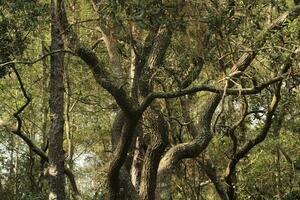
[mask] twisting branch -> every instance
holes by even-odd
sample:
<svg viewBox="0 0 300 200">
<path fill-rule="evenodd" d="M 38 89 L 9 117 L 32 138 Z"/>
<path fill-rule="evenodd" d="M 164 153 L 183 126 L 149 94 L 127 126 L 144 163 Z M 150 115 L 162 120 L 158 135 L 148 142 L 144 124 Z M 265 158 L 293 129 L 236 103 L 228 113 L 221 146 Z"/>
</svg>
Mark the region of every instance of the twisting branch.
<svg viewBox="0 0 300 200">
<path fill-rule="evenodd" d="M 40 148 L 30 139 L 26 133 L 22 132 L 22 120 L 20 116 L 20 115 L 30 103 L 31 102 L 31 98 L 29 94 L 27 93 L 24 85 L 20 75 L 15 66 L 12 67 L 12 68 L 14 72 L 15 73 L 24 97 L 26 98 L 26 102 L 13 114 L 17 121 L 17 125 L 16 129 L 14 128 L 9 128 L 8 126 L 4 125 L 7 129 L 13 133 L 18 136 L 28 145 L 30 149 L 48 163 L 48 157 L 44 151 Z M 64 170 L 65 173 L 69 179 L 73 190 L 76 195 L 79 196 L 80 194 L 75 180 L 74 175 L 66 166 Z"/>
<path fill-rule="evenodd" d="M 27 93 L 25 89 L 24 85 L 20 76 L 15 66 L 12 66 L 13 70 L 16 75 L 18 81 L 22 92 L 24 97 L 26 98 L 26 102 L 12 115 L 16 118 L 17 122 L 17 126 L 16 133 L 22 132 L 21 131 L 22 125 L 22 121 L 20 116 L 19 116 L 25 109 L 29 104 L 31 102 L 31 98 Z"/>
<path fill-rule="evenodd" d="M 114 82 L 116 82 L 113 78 L 111 73 L 107 69 L 105 65 L 93 51 L 80 42 L 78 35 L 73 31 L 69 24 L 66 13 L 63 0 L 55 0 L 56 6 L 56 10 L 61 31 L 63 32 L 64 39 L 68 47 L 79 57 L 88 65 L 92 72 L 97 83 L 105 89 L 113 96 L 120 107 L 129 117 L 135 114 L 136 106 L 137 106 L 132 98 L 128 95 L 123 87 L 121 87 Z"/>
<path fill-rule="evenodd" d="M 253 139 L 250 140 L 243 145 L 233 156 L 229 163 L 226 171 L 225 180 L 229 187 L 227 192 L 230 199 L 235 199 L 235 188 L 234 183 L 235 185 L 234 176 L 236 171 L 236 167 L 239 161 L 247 155 L 255 146 L 264 141 L 267 136 L 272 123 L 272 119 L 278 106 L 281 97 L 280 93 L 282 84 L 282 79 L 276 86 L 276 88 L 271 102 L 268 108 L 268 110 L 266 114 L 266 118 L 262 129 L 258 135 Z M 288 59 L 283 67 L 282 72 L 282 73 L 286 73 L 288 71 L 292 64 L 290 59 Z"/>
<path fill-rule="evenodd" d="M 225 90 L 208 87 L 206 84 L 189 89 L 181 90 L 176 92 L 164 93 L 150 93 L 145 99 L 140 108 L 140 112 L 143 112 L 155 98 L 173 98 L 201 91 L 208 91 L 216 93 L 209 98 L 205 107 L 206 107 L 199 119 L 202 133 L 190 142 L 178 144 L 169 149 L 162 159 L 159 166 L 159 173 L 163 179 L 166 176 L 170 176 L 175 165 L 183 159 L 195 157 L 199 155 L 208 145 L 212 137 L 210 130 L 210 125 L 212 117 L 221 99 L 221 94 Z M 284 23 L 287 19 L 292 20 L 299 16 L 300 12 L 300 6 L 297 6 L 280 16 L 269 26 L 258 35 L 256 42 L 252 45 L 252 49 L 257 49 L 261 48 L 272 33 L 275 30 L 281 29 L 285 27 Z M 258 53 L 258 51 L 243 54 L 232 69 L 234 73 L 231 78 L 237 78 L 241 76 L 244 71 L 248 68 Z M 250 91 L 246 90 L 243 91 L 234 89 L 229 89 L 234 86 L 230 84 L 227 90 L 227 94 L 236 94 L 240 95 L 245 94 L 253 94 L 260 91 L 269 85 L 277 82 L 283 80 L 283 77 L 279 78 L 276 80 L 272 80 L 267 85 L 263 84 L 259 87 L 259 91 L 256 91 L 257 87 L 251 88 Z M 258 138 L 258 141 L 265 138 L 264 136 Z M 277 106 L 275 102 L 275 107 Z M 270 120 L 271 122 L 272 116 Z M 250 144 L 251 147 L 252 142 Z"/>
<path fill-rule="evenodd" d="M 31 102 L 31 98 L 27 93 L 24 86 L 23 82 L 20 75 L 15 66 L 12 67 L 12 68 L 14 72 L 15 73 L 20 86 L 22 92 L 24 97 L 26 98 L 26 102 L 12 115 L 16 118 L 17 122 L 17 128 L 15 129 L 10 129 L 10 131 L 17 135 L 26 142 L 29 147 L 38 155 L 42 158 L 46 160 L 47 160 L 47 156 L 39 147 L 35 145 L 32 141 L 27 135 L 28 134 L 23 133 L 21 129 L 22 129 L 22 120 L 20 116 L 20 115 L 30 103 Z"/>
<path fill-rule="evenodd" d="M 214 185 L 215 187 L 217 192 L 222 200 L 229 200 L 226 191 L 224 184 L 221 181 L 218 174 L 216 169 L 214 166 L 212 160 L 208 157 L 210 156 L 205 156 L 203 161 L 196 159 L 205 172 L 208 177 Z M 188 99 L 181 98 L 180 100 L 182 109 L 183 110 L 183 114 L 186 122 L 190 122 L 188 123 L 187 128 L 189 132 L 193 137 L 194 138 L 198 136 L 200 134 L 193 121 L 191 120 L 189 110 L 189 104 Z"/>
<path fill-rule="evenodd" d="M 273 78 L 266 82 L 251 88 L 238 89 L 234 89 L 226 88 L 228 89 L 222 88 L 217 88 L 213 86 L 203 84 L 198 86 L 193 87 L 172 92 L 154 92 L 147 95 L 140 107 L 139 112 L 143 112 L 152 102 L 154 99 L 161 98 L 174 98 L 203 91 L 211 92 L 214 93 L 219 94 L 223 94 L 226 89 L 226 95 L 247 95 L 260 93 L 261 91 L 271 85 L 284 79 L 286 74 L 283 74 L 279 76 L 274 78 Z"/>
</svg>

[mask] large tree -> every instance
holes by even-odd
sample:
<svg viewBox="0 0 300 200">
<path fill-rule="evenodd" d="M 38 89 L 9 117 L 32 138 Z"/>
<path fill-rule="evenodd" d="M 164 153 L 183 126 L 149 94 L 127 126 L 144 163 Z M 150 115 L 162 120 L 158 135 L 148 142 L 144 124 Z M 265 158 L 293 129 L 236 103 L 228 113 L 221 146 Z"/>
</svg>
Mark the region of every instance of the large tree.
<svg viewBox="0 0 300 200">
<path fill-rule="evenodd" d="M 86 2 L 53 0 L 50 5 L 51 10 L 50 31 L 43 30 L 42 49 L 43 55 L 36 60 L 22 61 L 22 54 L 15 58 L 5 54 L 6 59 L 1 63 L 2 77 L 8 77 L 9 68 L 13 69 L 14 79 L 20 84 L 22 94 L 27 101 L 15 110 L 5 105 L 6 113 L 11 110 L 17 122 L 16 128 L 9 123 L 1 125 L 14 133 L 29 145 L 32 159 L 34 153 L 41 158 L 41 168 L 48 164 L 49 188 L 42 186 L 51 199 L 80 198 L 72 170 L 78 175 L 83 190 L 83 195 L 93 193 L 96 200 L 103 193 L 107 199 L 200 199 L 211 196 L 225 200 L 260 196 L 284 198 L 284 192 L 293 195 L 293 184 L 299 180 L 298 174 L 292 177 L 292 168 L 298 169 L 293 157 L 297 127 L 299 113 L 291 111 L 299 106 L 299 26 L 300 6 L 297 1 L 230 1 L 138 0 L 123 1 L 91 0 Z M 47 87 L 30 87 L 34 102 L 24 86 L 32 84 L 27 80 L 39 73 L 24 69 L 20 75 L 14 65 L 32 65 L 42 61 L 43 83 L 47 82 L 48 55 L 50 59 L 49 95 L 50 127 L 47 129 L 48 113 L 44 98 L 35 100 L 39 91 L 47 91 Z M 269 178 L 267 183 L 272 185 L 270 193 L 256 181 L 256 177 L 265 171 L 264 159 L 273 160 L 275 164 L 269 166 L 276 179 Z M 43 122 L 35 118 L 29 121 L 27 113 L 39 113 L 33 105 L 42 107 Z M 42 127 L 43 134 L 37 133 L 34 138 L 30 133 L 37 128 L 28 128 L 28 124 Z M 264 150 L 275 149 L 268 153 L 266 158 L 259 157 Z M 88 177 L 81 174 L 83 170 L 96 176 Z M 66 195 L 68 183 L 72 189 L 71 195 Z M 47 48 L 47 38 L 50 34 L 51 46 Z M 280 170 L 292 165 L 284 174 Z M 30 166 L 38 166 L 31 158 Z M 92 192 L 85 181 L 91 182 Z M 3 95 L 7 103 L 11 97 Z M 286 120 L 290 120 L 292 125 L 286 126 Z M 4 80 L 5 87 L 9 88 L 9 84 Z M 69 182 L 65 181 L 64 174 L 68 177 Z M 287 145 L 285 140 L 294 141 Z M 289 182 L 290 188 L 283 185 Z M 34 34 L 32 38 L 42 37 Z M 280 134 L 284 130 L 289 134 Z M 26 79 L 25 85 L 21 75 Z"/>
</svg>

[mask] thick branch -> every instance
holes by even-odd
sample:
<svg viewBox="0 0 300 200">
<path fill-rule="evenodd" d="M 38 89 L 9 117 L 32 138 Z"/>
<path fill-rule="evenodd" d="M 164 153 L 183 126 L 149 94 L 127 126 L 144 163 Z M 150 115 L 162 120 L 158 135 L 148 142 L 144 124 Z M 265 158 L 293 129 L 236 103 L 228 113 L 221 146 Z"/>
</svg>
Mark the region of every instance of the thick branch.
<svg viewBox="0 0 300 200">
<path fill-rule="evenodd" d="M 114 80 L 110 73 L 107 70 L 103 62 L 99 59 L 95 53 L 83 45 L 76 34 L 69 25 L 64 7 L 63 0 L 57 0 L 56 3 L 59 19 L 60 24 L 67 46 L 74 51 L 74 53 L 82 59 L 89 67 L 93 73 L 96 81 L 113 96 L 120 107 L 126 114 L 131 115 L 135 112 L 135 105 L 132 99 L 126 92 L 124 88 L 118 85 L 116 85 Z"/>
<path fill-rule="evenodd" d="M 120 184 L 119 179 L 120 170 L 124 163 L 127 157 L 127 153 L 129 150 L 135 130 L 137 126 L 138 120 L 134 118 L 133 119 L 125 118 L 125 122 L 124 126 L 122 130 L 121 136 L 117 146 L 114 152 L 114 156 L 110 164 L 108 171 L 108 176 L 107 180 L 109 192 L 109 199 L 118 199 L 119 193 L 119 188 Z"/>
<path fill-rule="evenodd" d="M 157 175 L 157 171 L 159 164 L 160 159 L 167 145 L 168 137 L 168 126 L 166 121 L 162 113 L 159 109 L 154 108 L 154 104 L 149 111 L 149 116 L 148 116 L 151 126 L 152 131 L 151 134 L 150 143 L 145 154 L 143 167 L 142 171 L 140 188 L 139 195 L 141 200 L 150 200 L 155 199 L 155 194 Z"/>
<path fill-rule="evenodd" d="M 191 88 L 185 89 L 180 90 L 172 92 L 155 92 L 151 93 L 147 96 L 142 104 L 141 103 L 140 112 L 141 112 L 147 108 L 151 103 L 154 99 L 161 98 L 173 98 L 180 97 L 186 95 L 204 91 L 220 94 L 224 93 L 224 88 L 217 88 L 212 86 L 206 85 L 199 85 L 201 86 L 196 86 Z M 283 75 L 273 78 L 266 82 L 256 86 L 252 88 L 236 89 L 226 89 L 226 94 L 231 95 L 247 95 L 260 93 L 262 90 L 275 83 L 284 79 Z"/>
<path fill-rule="evenodd" d="M 142 104 L 140 108 L 140 112 L 147 108 L 153 99 L 158 98 L 172 98 L 182 96 L 184 95 L 206 90 L 207 91 L 215 92 L 216 93 L 208 102 L 206 106 L 207 110 L 203 112 L 203 114 L 200 118 L 201 134 L 191 141 L 191 142 L 179 144 L 173 147 L 167 152 L 163 158 L 160 163 L 159 170 L 159 175 L 168 174 L 167 172 L 173 168 L 181 159 L 187 158 L 191 158 L 199 155 L 207 146 L 211 140 L 212 136 L 210 132 L 210 128 L 211 118 L 215 110 L 221 99 L 220 93 L 224 90 L 209 87 L 204 85 L 193 88 L 169 93 L 154 93 L 149 94 Z M 284 23 L 287 19 L 293 20 L 299 15 L 300 11 L 300 6 L 296 6 L 291 10 L 287 12 L 282 15 L 272 24 L 264 30 L 259 35 L 257 40 L 253 46 L 254 49 L 257 49 L 263 46 L 268 37 L 272 32 L 273 30 L 282 28 Z M 257 50 L 250 53 L 246 53 L 239 59 L 237 63 L 234 67 L 236 72 L 230 78 L 236 78 L 240 76 L 249 66 L 257 54 Z M 274 80 L 271 80 L 268 84 L 263 84 L 257 88 L 246 89 L 243 93 L 239 91 L 241 90 L 229 89 L 234 85 L 230 84 L 227 94 L 253 94 L 259 92 L 270 84 L 274 83 L 283 79 L 283 77 L 278 77 Z M 264 137 L 256 139 L 259 140 Z M 275 107 L 277 106 L 275 102 Z"/>
<path fill-rule="evenodd" d="M 181 159 L 188 158 L 192 158 L 198 156 L 208 145 L 212 137 L 210 130 L 210 126 L 212 117 L 215 110 L 218 105 L 222 95 L 216 94 L 209 99 L 207 104 L 202 112 L 201 116 L 199 118 L 199 124 L 201 128 L 198 135 L 191 141 L 187 143 L 182 143 L 175 146 L 168 150 L 161 161 L 159 167 L 159 174 L 163 176 L 163 174 L 167 171 L 172 169 Z"/>
</svg>

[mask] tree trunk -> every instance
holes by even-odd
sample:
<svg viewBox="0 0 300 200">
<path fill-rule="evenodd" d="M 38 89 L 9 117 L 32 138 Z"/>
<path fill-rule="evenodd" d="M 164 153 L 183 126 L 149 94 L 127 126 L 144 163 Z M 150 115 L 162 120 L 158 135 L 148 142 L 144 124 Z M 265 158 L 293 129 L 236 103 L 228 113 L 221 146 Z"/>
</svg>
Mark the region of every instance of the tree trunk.
<svg viewBox="0 0 300 200">
<path fill-rule="evenodd" d="M 167 145 L 168 138 L 167 136 L 168 130 L 168 126 L 166 121 L 164 117 L 159 108 L 153 108 L 159 103 L 156 103 L 154 107 L 152 104 L 149 117 L 150 124 L 153 131 L 149 134 L 151 134 L 150 143 L 145 154 L 144 163 L 142 171 L 140 188 L 139 195 L 141 200 L 150 200 L 155 199 L 155 193 L 157 177 L 157 172 L 161 156 L 162 156 Z"/>
<path fill-rule="evenodd" d="M 63 52 L 59 52 L 51 56 L 50 84 L 49 82 L 50 89 L 49 106 L 50 108 L 51 124 L 49 132 L 49 170 L 48 168 L 49 175 L 50 187 L 49 200 L 65 200 L 65 189 L 64 166 L 64 155 L 63 144 L 64 122 L 64 84 L 63 79 L 64 69 L 63 65 L 64 61 L 64 56 Z M 57 20 L 55 13 L 55 4 L 53 0 L 51 2 L 51 18 L 52 22 L 51 29 L 51 51 L 63 50 L 63 41 L 59 31 Z"/>
</svg>

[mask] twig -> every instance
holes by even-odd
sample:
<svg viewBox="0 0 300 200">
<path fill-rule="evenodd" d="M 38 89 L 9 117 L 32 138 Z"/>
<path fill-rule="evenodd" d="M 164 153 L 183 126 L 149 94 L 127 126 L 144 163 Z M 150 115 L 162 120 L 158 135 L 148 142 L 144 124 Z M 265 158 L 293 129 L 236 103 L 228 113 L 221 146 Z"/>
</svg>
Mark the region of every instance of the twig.
<svg viewBox="0 0 300 200">
<path fill-rule="evenodd" d="M 11 61 L 0 64 L 0 69 L 6 66 L 14 64 L 19 64 L 32 65 L 42 60 L 47 57 L 60 52 L 69 53 L 73 55 L 75 54 L 71 51 L 67 50 L 55 50 L 57 51 L 53 51 L 43 55 L 34 60 L 30 61 Z"/>
</svg>

